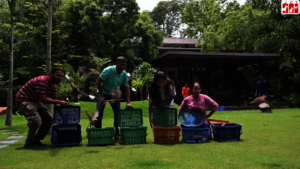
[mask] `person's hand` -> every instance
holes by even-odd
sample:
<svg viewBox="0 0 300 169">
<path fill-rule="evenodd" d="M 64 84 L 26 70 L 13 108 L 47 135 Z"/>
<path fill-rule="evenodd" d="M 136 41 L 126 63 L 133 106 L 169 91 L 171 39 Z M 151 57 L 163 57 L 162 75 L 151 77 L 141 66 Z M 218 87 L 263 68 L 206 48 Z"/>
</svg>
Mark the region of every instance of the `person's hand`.
<svg viewBox="0 0 300 169">
<path fill-rule="evenodd" d="M 163 109 L 164 108 L 169 108 L 169 105 L 164 105 Z"/>
<path fill-rule="evenodd" d="M 104 97 L 100 97 L 100 104 L 103 106 L 107 104 L 107 102 L 106 102 Z"/>
<path fill-rule="evenodd" d="M 129 102 L 128 104 L 127 102 L 126 107 L 132 107 L 132 106 Z"/>
<path fill-rule="evenodd" d="M 60 101 L 59 105 L 62 106 L 67 106 L 68 104 L 68 102 L 64 101 Z"/>
</svg>

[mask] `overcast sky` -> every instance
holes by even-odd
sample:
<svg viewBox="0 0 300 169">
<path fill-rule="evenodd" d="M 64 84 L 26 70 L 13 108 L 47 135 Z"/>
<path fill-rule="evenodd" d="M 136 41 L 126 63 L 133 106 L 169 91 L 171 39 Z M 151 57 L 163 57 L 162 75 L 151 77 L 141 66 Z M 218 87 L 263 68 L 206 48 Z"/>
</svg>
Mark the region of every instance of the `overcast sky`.
<svg viewBox="0 0 300 169">
<path fill-rule="evenodd" d="M 141 10 L 140 12 L 145 11 L 143 10 L 147 10 L 152 11 L 157 4 L 159 2 L 163 0 L 136 0 L 137 4 L 138 3 Z M 242 5 L 244 5 L 244 4 L 246 0 L 238 0 L 236 1 Z M 169 0 L 165 0 L 163 1 L 167 1 Z"/>
</svg>

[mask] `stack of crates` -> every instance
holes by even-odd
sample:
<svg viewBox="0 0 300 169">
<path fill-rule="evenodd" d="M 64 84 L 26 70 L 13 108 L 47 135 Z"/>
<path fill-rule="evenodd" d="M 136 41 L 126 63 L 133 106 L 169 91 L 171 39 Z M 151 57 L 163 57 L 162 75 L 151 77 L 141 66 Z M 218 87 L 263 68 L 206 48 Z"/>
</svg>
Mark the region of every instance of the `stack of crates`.
<svg viewBox="0 0 300 169">
<path fill-rule="evenodd" d="M 181 135 L 181 127 L 177 125 L 177 109 L 173 108 L 156 108 L 154 109 L 153 110 L 153 127 L 152 127 L 154 138 L 154 143 L 159 144 L 177 144 L 179 143 L 179 139 Z"/>
<path fill-rule="evenodd" d="M 213 137 L 215 141 L 223 142 L 234 141 L 240 141 L 240 137 L 243 132 L 242 127 L 242 125 L 228 121 L 216 120 L 209 120 L 213 130 Z"/>
<path fill-rule="evenodd" d="M 211 130 L 209 125 L 203 125 L 204 121 L 204 117 L 202 113 L 202 112 L 190 110 L 187 110 L 180 112 L 179 117 L 178 117 L 182 127 L 182 139 L 184 143 L 204 143 L 208 141 L 211 137 Z"/>
<path fill-rule="evenodd" d="M 76 145 L 80 145 L 82 141 L 81 131 L 80 118 L 80 107 L 78 106 L 68 106 L 64 107 L 58 106 L 54 108 L 54 114 L 53 121 L 54 125 L 52 127 L 51 140 L 51 144 L 57 146 L 65 146 Z"/>
<path fill-rule="evenodd" d="M 143 126 L 143 116 L 142 109 L 138 109 L 129 108 L 122 110 L 118 110 L 118 120 L 120 139 L 120 143 L 125 145 L 132 144 L 139 144 L 146 143 L 147 130 L 148 126 Z"/>
</svg>

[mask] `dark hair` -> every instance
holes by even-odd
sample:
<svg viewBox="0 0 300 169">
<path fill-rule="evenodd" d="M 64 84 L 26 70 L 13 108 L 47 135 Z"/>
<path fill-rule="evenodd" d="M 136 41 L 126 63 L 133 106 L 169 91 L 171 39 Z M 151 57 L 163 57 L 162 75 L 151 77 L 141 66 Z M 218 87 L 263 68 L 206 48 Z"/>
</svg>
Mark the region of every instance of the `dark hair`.
<svg viewBox="0 0 300 169">
<path fill-rule="evenodd" d="M 260 73 L 259 77 L 263 77 L 262 73 L 261 75 Z"/>
<path fill-rule="evenodd" d="M 165 73 L 161 71 L 157 71 L 154 76 L 154 77 L 150 83 L 149 85 L 148 92 L 150 98 L 151 96 L 152 100 L 152 101 L 155 107 L 159 107 L 161 102 L 161 97 L 159 95 L 159 89 L 157 85 L 157 81 L 160 79 L 162 79 L 166 80 L 165 91 L 165 96 L 166 94 L 167 98 L 171 96 L 169 96 L 169 91 L 171 84 L 175 89 L 174 84 L 174 82 L 169 78 L 168 77 Z"/>
<path fill-rule="evenodd" d="M 198 82 L 194 82 L 191 88 L 193 90 L 194 87 L 197 83 L 199 86 L 201 91 L 201 86 Z"/>
<path fill-rule="evenodd" d="M 123 62 L 127 62 L 127 59 L 123 56 L 119 56 L 118 58 L 117 56 L 116 63 L 119 61 Z"/>
<path fill-rule="evenodd" d="M 50 72 L 50 74 L 54 74 L 58 71 L 61 71 L 65 74 L 67 72 L 60 67 L 53 67 Z"/>
</svg>

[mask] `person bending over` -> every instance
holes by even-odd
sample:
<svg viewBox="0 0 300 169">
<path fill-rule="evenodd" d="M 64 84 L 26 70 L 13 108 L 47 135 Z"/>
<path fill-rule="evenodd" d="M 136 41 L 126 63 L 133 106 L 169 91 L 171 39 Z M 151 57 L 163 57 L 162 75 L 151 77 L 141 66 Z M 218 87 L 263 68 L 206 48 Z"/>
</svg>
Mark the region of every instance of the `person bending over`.
<svg viewBox="0 0 300 169">
<path fill-rule="evenodd" d="M 65 71 L 58 67 L 54 67 L 51 71 L 50 75 L 47 76 L 45 75 L 34 78 L 27 82 L 18 92 L 16 96 L 16 102 L 19 110 L 26 118 L 28 122 L 27 126 L 29 128 L 27 137 L 25 143 L 24 148 L 35 148 L 46 145 L 40 142 L 40 141 L 44 139 L 51 127 L 53 122 L 52 112 L 51 114 L 44 104 L 53 104 L 56 106 L 65 106 L 69 103 L 65 101 L 58 100 L 57 95 L 57 89 L 56 85 L 60 83 L 62 78 L 64 75 Z"/>
</svg>

